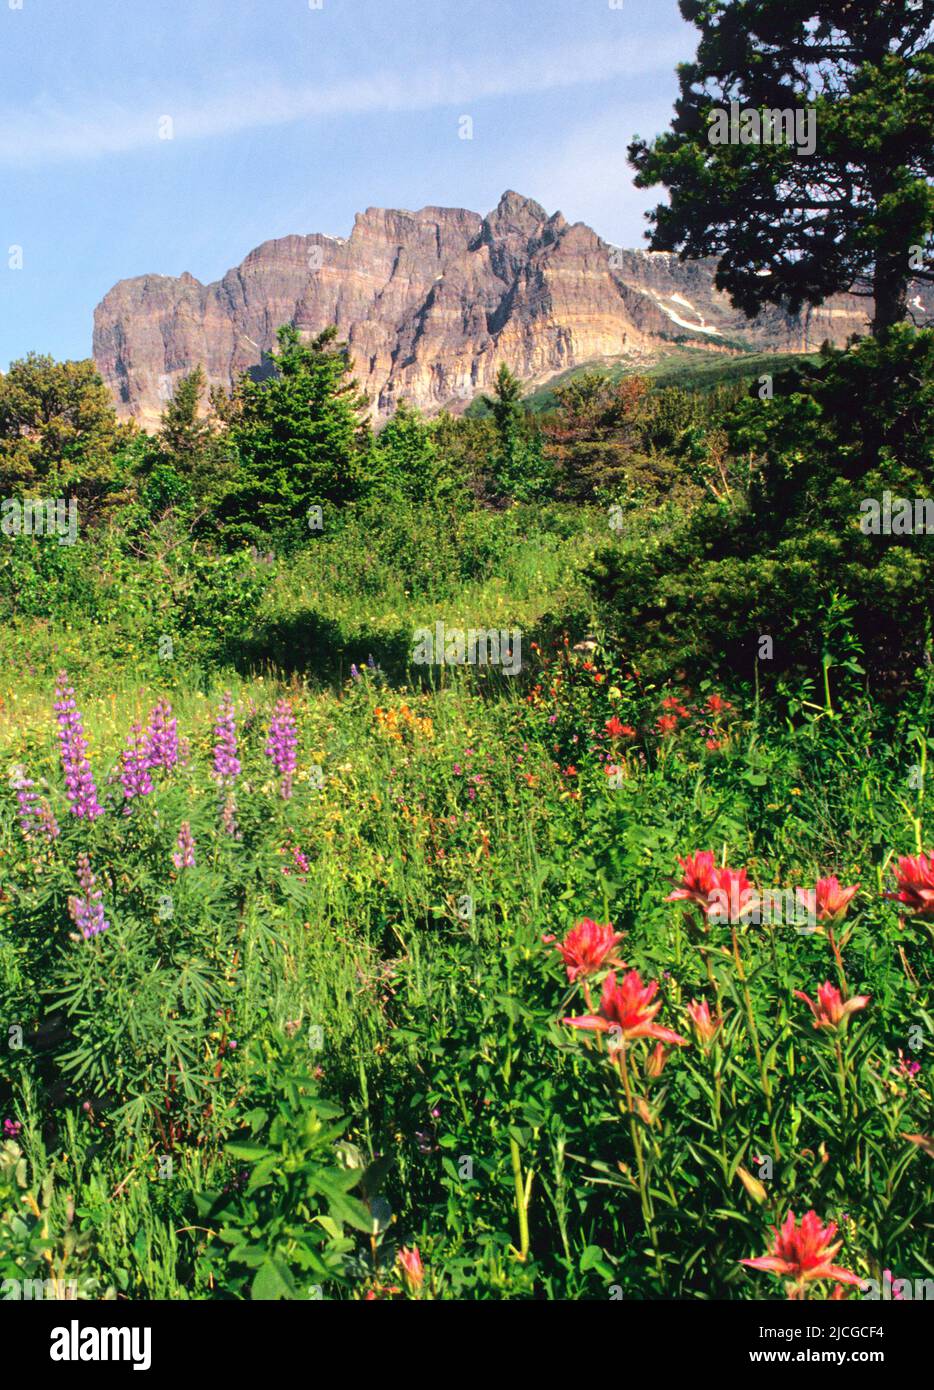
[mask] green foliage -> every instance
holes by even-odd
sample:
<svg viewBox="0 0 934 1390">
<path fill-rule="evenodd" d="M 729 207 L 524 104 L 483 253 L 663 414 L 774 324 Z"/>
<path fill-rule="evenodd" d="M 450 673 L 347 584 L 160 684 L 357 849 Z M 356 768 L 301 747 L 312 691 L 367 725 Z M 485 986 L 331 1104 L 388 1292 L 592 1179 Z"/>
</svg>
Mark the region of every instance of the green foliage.
<svg viewBox="0 0 934 1390">
<path fill-rule="evenodd" d="M 552 412 L 531 422 L 516 379 L 503 372 L 489 418 L 426 421 L 404 406 L 374 441 L 361 430 L 345 357 L 328 334 L 309 347 L 286 329 L 272 378 L 201 414 L 198 375 L 180 383 L 157 440 L 122 442 L 114 464 L 129 481 L 126 503 L 71 546 L 24 535 L 0 549 L 0 607 L 6 654 L 0 709 L 0 864 L 0 1274 L 77 1281 L 86 1296 L 189 1299 L 780 1299 L 782 1283 L 744 1268 L 790 1209 L 842 1225 L 841 1263 L 865 1278 L 930 1274 L 930 1086 L 913 1062 L 933 1033 L 929 920 L 888 900 L 894 859 L 930 845 L 931 667 L 924 662 L 931 594 L 926 536 L 872 536 L 859 528 L 860 501 L 884 491 L 930 495 L 933 334 L 895 332 L 775 374 L 773 396 L 726 381 L 704 393 L 586 374 L 558 387 Z M 804 935 L 790 923 L 716 924 L 669 898 L 679 856 L 707 847 L 766 891 L 808 888 L 829 872 L 860 888 L 843 923 Z M 615 924 L 624 960 L 657 988 L 658 1022 L 684 1039 L 660 1057 L 649 1038 L 630 1037 L 621 1053 L 563 1021 L 595 1012 L 604 971 L 571 981 L 552 943 L 583 917 Z M 414 630 L 436 622 L 521 629 L 522 672 L 408 666 Z M 66 664 L 75 683 L 104 814 L 91 823 L 70 812 L 50 702 L 55 673 Z M 120 760 L 129 730 L 171 693 L 183 757 L 140 798 L 123 797 Z M 839 1035 L 815 1029 L 800 998 L 828 980 L 872 998 Z M 109 928 L 85 941 L 69 912 L 79 855 L 88 854 Z M 232 691 L 241 769 L 233 788 L 219 788 L 213 764 L 218 701 Z M 298 763 L 288 795 L 267 751 L 273 710 L 286 697 L 295 713 Z M 22 822 L 22 775 L 58 820 L 51 840 Z M 687 1009 L 702 998 L 724 1022 L 712 1047 L 697 1041 Z M 543 485 L 531 440 L 573 501 L 516 501 Z M 195 839 L 194 866 L 172 859 L 184 821 Z M 757 661 L 761 633 L 775 633 L 774 662 Z M 322 505 L 323 527 L 310 533 L 303 507 Z"/>
<path fill-rule="evenodd" d="M 438 445 L 435 431 L 419 412 L 403 400 L 399 402 L 392 417 L 375 438 L 371 455 L 368 483 L 370 489 L 385 499 L 403 499 L 414 502 L 438 501 L 453 494 L 462 483 Z"/>
<path fill-rule="evenodd" d="M 846 1220 L 843 1262 L 863 1277 L 922 1277 L 931 1259 L 921 1217 L 932 1199 L 929 1160 L 903 1136 L 927 1132 L 928 1081 L 904 1070 L 929 1030 L 930 928 L 882 899 L 892 855 L 928 842 L 930 827 L 923 790 L 905 793 L 904 767 L 930 756 L 930 674 L 894 719 L 836 678 L 861 662 L 840 603 L 827 630 L 833 700 L 803 684 L 786 698 L 787 717 L 755 717 L 751 690 L 657 685 L 611 646 L 575 653 L 568 639 L 523 645 L 527 669 L 521 695 L 493 698 L 477 676 L 425 694 L 394 690 L 369 670 L 334 696 L 294 689 L 300 759 L 293 798 L 283 801 L 263 750 L 275 691 L 258 682 L 237 688 L 239 840 L 225 833 L 210 771 L 214 701 L 183 694 L 176 710 L 190 758 L 126 815 L 105 774 L 130 712 L 81 697 L 106 814 L 91 827 L 67 814 L 51 728 L 11 742 L 52 803 L 63 832 L 53 844 L 22 840 L 12 790 L 1 789 L 0 848 L 8 868 L 0 911 L 0 1016 L 24 1021 L 23 1047 L 0 1050 L 0 1117 L 26 1121 L 18 1141 L 27 1188 L 49 1219 L 0 1226 L 0 1249 L 29 1270 L 67 1254 L 83 1282 L 149 1296 L 259 1298 L 401 1296 L 398 1247 L 418 1243 L 426 1269 L 422 1298 L 608 1297 L 781 1298 L 781 1285 L 741 1269 L 789 1208 Z M 837 977 L 827 935 L 802 936 L 792 925 L 705 928 L 667 900 L 678 855 L 709 844 L 765 889 L 809 885 L 828 870 L 863 887 L 840 935 L 849 990 L 873 995 L 836 1048 L 791 993 Z M 659 1021 L 690 1040 L 687 1004 L 704 997 L 725 1022 L 715 1049 L 675 1047 L 655 1075 L 649 1042 L 630 1043 L 627 1080 L 638 1102 L 631 1117 L 618 1067 L 560 1020 L 593 1010 L 542 936 L 562 935 L 584 915 L 617 925 L 627 962 L 661 985 Z M 90 853 L 111 928 L 93 941 L 70 940 L 66 907 L 79 849 Z M 193 826 L 197 865 L 176 872 L 170 853 L 182 818 Z M 67 1170 L 74 1210 L 39 1193 L 49 1173 Z M 23 1208 L 10 1188 L 0 1212 Z"/>
<path fill-rule="evenodd" d="M 128 479 L 121 465 L 121 446 L 129 439 L 129 432 L 118 423 L 109 394 L 91 361 L 56 363 L 52 358 L 33 353 L 11 365 L 8 375 L 0 377 L 0 491 L 18 496 L 76 497 L 81 505 L 81 523 L 96 515 L 104 505 L 125 497 Z"/>
<path fill-rule="evenodd" d="M 140 485 L 141 501 L 149 524 L 170 514 L 178 514 L 189 526 L 198 524 L 217 504 L 226 482 L 230 480 L 233 470 L 230 442 L 212 401 L 211 408 L 205 412 L 202 407 L 205 382 L 203 369 L 199 366 L 179 381 L 163 412 L 157 437 L 149 445 L 140 463 Z"/>
<path fill-rule="evenodd" d="M 628 502 L 655 505 L 663 499 L 683 492 L 684 476 L 670 450 L 675 441 L 671 425 L 666 438 L 666 420 L 672 415 L 672 397 L 681 402 L 684 419 L 691 418 L 691 397 L 676 391 L 661 392 L 657 398 L 650 396 L 646 380 L 632 375 L 614 383 L 605 373 L 592 372 L 575 377 L 554 391 L 555 410 L 543 418 L 546 455 L 555 469 L 556 490 L 560 496 L 579 501 Z M 653 442 L 660 437 L 669 448 L 669 453 L 656 449 Z M 687 425 L 679 421 L 679 435 Z"/>
<path fill-rule="evenodd" d="M 281 553 L 295 548 L 311 531 L 310 507 L 338 507 L 360 493 L 368 434 L 361 417 L 366 404 L 350 374 L 351 366 L 345 345 L 336 343 L 336 329 L 327 329 L 307 345 L 296 328 L 288 326 L 279 329 L 279 352 L 268 357 L 272 375 L 258 383 L 245 374 L 238 386 L 228 435 L 239 459 L 234 476 L 222 492 L 214 516 L 224 541 L 231 546 L 248 542 L 272 546 Z"/>
<path fill-rule="evenodd" d="M 201 1193 L 197 1212 L 216 1232 L 200 1260 L 200 1270 L 229 1296 L 269 1301 L 333 1296 L 335 1283 L 344 1282 L 344 1259 L 355 1243 L 344 1234 L 344 1226 L 367 1233 L 375 1228 L 371 1214 L 353 1191 L 365 1176 L 356 1147 L 340 1140 L 348 1124 L 337 1106 L 323 1099 L 298 1052 L 299 1046 L 273 1042 L 253 1051 L 250 1093 L 256 1105 L 243 1115 L 244 1134 L 226 1145 L 226 1153 L 239 1170 L 223 1190 Z"/>
<path fill-rule="evenodd" d="M 768 304 L 786 305 L 793 312 L 855 286 L 875 295 L 875 332 L 882 333 L 906 317 L 913 247 L 926 252 L 915 274 L 930 282 L 934 203 L 931 127 L 934 116 L 934 64 L 931 5 L 898 0 L 881 7 L 816 0 L 776 7 L 772 0 L 681 0 L 681 14 L 701 31 L 697 58 L 679 68 L 680 97 L 671 130 L 651 143 L 636 139 L 628 151 L 641 188 L 665 184 L 671 198 L 651 214 L 653 250 L 680 251 L 688 257 L 718 256 L 716 283 L 751 317 Z M 728 110 L 734 100 L 745 112 L 814 112 L 814 146 L 801 149 L 786 139 L 746 139 L 741 126 L 726 143 L 711 143 L 713 112 Z"/>
<path fill-rule="evenodd" d="M 496 448 L 490 463 L 490 486 L 493 497 L 498 500 L 528 501 L 547 492 L 552 472 L 544 457 L 541 438 L 522 402 L 522 384 L 504 362 L 499 368 L 492 397 L 483 396 L 483 403 L 491 411 L 496 431 Z"/>
<path fill-rule="evenodd" d="M 932 599 L 929 534 L 875 535 L 865 531 L 863 503 L 886 494 L 920 500 L 932 496 L 934 334 L 901 328 L 883 345 L 871 338 L 846 352 L 826 351 L 819 366 L 806 365 L 777 376 L 771 401 L 751 395 L 725 417 L 721 429 L 703 432 L 693 469 L 713 500 L 663 526 L 632 517 L 615 544 L 602 550 L 594 567 L 594 585 L 610 625 L 628 645 L 643 647 L 651 670 L 702 669 L 724 658 L 745 675 L 761 669 L 764 679 L 791 667 L 813 671 L 820 661 L 820 634 L 837 593 L 851 601 L 850 621 L 865 652 L 869 671 L 888 682 L 907 679 L 922 655 Z M 758 660 L 761 637 L 772 636 L 775 650 L 770 663 Z"/>
</svg>

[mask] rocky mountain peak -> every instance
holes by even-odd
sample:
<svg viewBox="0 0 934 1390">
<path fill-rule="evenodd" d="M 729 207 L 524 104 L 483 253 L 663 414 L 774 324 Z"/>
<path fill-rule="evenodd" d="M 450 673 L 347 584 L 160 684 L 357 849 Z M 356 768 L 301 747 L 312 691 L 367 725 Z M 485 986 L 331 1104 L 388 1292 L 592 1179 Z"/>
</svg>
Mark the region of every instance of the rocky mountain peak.
<svg viewBox="0 0 934 1390">
<path fill-rule="evenodd" d="M 680 262 L 675 256 L 613 249 L 587 226 L 547 212 L 539 203 L 510 189 L 486 217 L 466 209 L 429 207 L 414 211 L 371 207 L 357 215 L 350 236 L 293 235 L 262 243 L 219 280 L 204 286 L 187 272 L 180 276 L 144 275 L 115 284 L 95 311 L 94 358 L 121 414 L 153 428 L 173 384 L 200 363 L 210 384 L 230 388 L 241 373 L 260 368 L 281 324 L 292 321 L 311 335 L 334 323 L 351 350 L 357 376 L 377 416 L 386 416 L 403 397 L 427 411 L 460 410 L 477 394 L 490 389 L 501 361 L 532 386 L 578 365 L 625 359 L 642 366 L 670 352 L 678 342 L 721 352 L 735 350 L 812 351 L 826 339 L 839 343 L 868 327 L 869 302 L 841 295 L 795 318 L 773 309 L 750 323 L 713 286 L 713 262 Z M 934 290 L 919 289 L 920 313 L 934 314 Z"/>
<path fill-rule="evenodd" d="M 511 237 L 528 240 L 534 238 L 548 220 L 548 215 L 543 207 L 535 201 L 510 190 L 503 194 L 495 210 L 484 219 L 484 232 L 487 239 L 493 241 Z"/>
</svg>

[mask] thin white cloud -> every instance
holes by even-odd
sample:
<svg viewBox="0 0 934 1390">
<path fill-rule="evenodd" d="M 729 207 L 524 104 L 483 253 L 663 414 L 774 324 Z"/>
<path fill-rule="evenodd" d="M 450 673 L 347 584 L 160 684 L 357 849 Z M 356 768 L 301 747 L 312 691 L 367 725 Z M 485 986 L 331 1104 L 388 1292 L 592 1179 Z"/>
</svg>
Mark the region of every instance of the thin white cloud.
<svg viewBox="0 0 934 1390">
<path fill-rule="evenodd" d="M 239 79 L 224 91 L 195 99 L 177 94 L 147 100 L 147 107 L 100 101 L 71 108 L 59 102 L 38 101 L 28 108 L 0 109 L 0 165 L 27 167 L 50 162 L 82 160 L 123 154 L 153 146 L 170 131 L 173 139 L 208 139 L 305 120 L 351 115 L 419 111 L 498 98 L 532 95 L 558 89 L 671 70 L 683 54 L 683 42 L 675 34 L 651 44 L 581 44 L 550 52 L 528 53 L 507 61 L 485 60 L 481 66 L 462 64 L 415 72 L 395 71 L 337 82 L 290 87 L 266 80 Z"/>
</svg>

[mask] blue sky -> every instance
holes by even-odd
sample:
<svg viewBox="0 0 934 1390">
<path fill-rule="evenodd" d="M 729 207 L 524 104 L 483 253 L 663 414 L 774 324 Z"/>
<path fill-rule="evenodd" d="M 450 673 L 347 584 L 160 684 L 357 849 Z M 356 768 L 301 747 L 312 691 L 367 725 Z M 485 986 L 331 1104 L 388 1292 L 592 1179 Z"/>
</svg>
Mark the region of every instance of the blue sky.
<svg viewBox="0 0 934 1390">
<path fill-rule="evenodd" d="M 622 245 L 641 245 L 644 209 L 658 200 L 633 188 L 624 150 L 633 134 L 652 136 L 667 127 L 676 90 L 675 64 L 694 55 L 696 32 L 681 21 L 675 0 L 561 0 L 320 0 L 212 0 L 0 0 L 0 370 L 31 349 L 64 358 L 90 355 L 93 307 L 117 279 L 148 272 L 216 279 L 261 241 L 291 233 L 348 234 L 355 212 L 369 206 L 454 205 L 485 212 L 511 187 Z M 474 139 L 457 136 L 462 115 L 474 119 Z M 9 247 L 22 247 L 22 269 L 9 269 Z"/>
</svg>

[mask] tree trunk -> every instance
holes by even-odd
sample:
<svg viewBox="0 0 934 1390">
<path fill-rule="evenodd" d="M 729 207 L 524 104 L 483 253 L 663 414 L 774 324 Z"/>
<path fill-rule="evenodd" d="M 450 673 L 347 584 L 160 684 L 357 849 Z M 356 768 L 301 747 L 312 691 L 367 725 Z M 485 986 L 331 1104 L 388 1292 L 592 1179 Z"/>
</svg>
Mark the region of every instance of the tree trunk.
<svg viewBox="0 0 934 1390">
<path fill-rule="evenodd" d="M 873 334 L 880 339 L 886 338 L 893 326 L 908 319 L 908 301 L 909 273 L 907 267 L 907 256 L 880 256 L 876 264 L 873 285 L 875 307 L 872 328 Z"/>
</svg>

